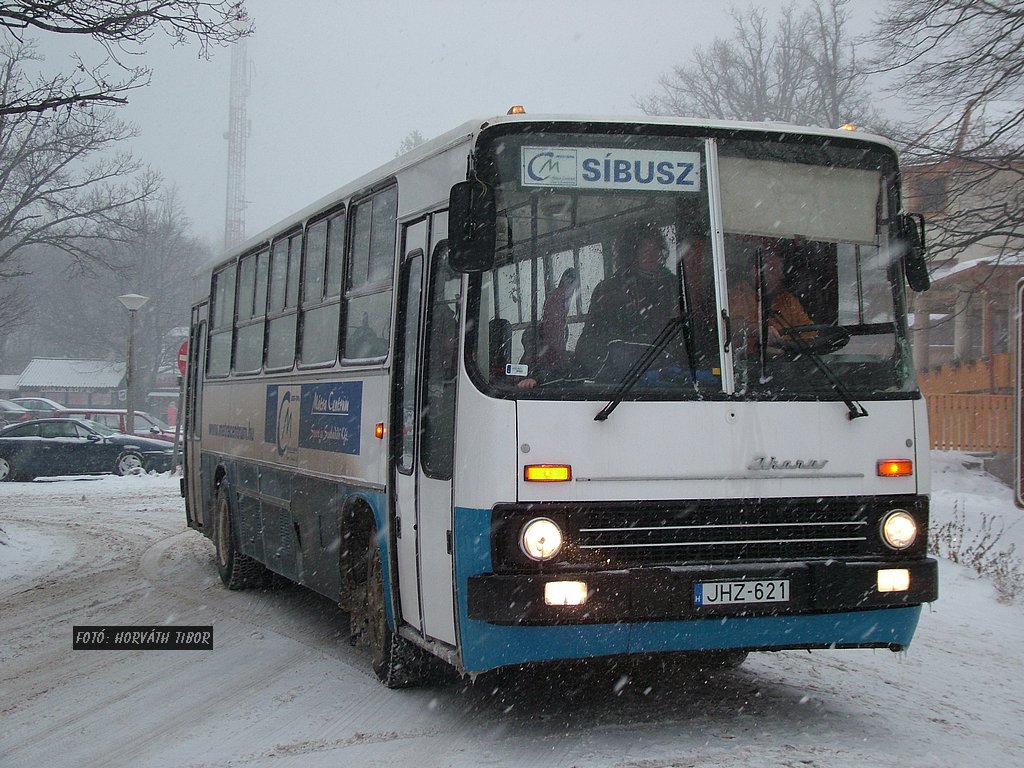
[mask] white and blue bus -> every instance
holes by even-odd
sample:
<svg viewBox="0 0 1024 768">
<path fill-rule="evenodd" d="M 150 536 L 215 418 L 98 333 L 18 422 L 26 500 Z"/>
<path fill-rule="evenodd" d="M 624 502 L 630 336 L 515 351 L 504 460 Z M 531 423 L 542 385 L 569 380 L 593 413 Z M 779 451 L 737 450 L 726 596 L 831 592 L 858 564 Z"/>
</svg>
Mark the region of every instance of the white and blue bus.
<svg viewBox="0 0 1024 768">
<path fill-rule="evenodd" d="M 908 647 L 924 603 L 937 599 L 937 564 L 926 555 L 929 502 L 928 426 L 908 340 L 905 288 L 927 289 L 923 225 L 902 211 L 897 153 L 885 139 L 838 130 L 669 118 L 626 119 L 511 114 L 465 124 L 351 183 L 225 255 L 198 275 L 188 360 L 183 488 L 189 525 L 214 541 L 220 577 L 230 589 L 255 586 L 274 573 L 328 596 L 349 613 L 353 639 L 370 646 L 375 672 L 388 687 L 421 684 L 436 656 L 465 674 L 542 661 L 656 653 L 731 664 L 758 650 Z"/>
</svg>

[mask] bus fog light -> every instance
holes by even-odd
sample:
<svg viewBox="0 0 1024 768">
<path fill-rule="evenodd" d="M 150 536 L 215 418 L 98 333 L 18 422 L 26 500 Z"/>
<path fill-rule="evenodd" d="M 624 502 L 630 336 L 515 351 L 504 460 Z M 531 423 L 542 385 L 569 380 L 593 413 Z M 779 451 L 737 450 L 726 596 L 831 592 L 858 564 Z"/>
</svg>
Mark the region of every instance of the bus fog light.
<svg viewBox="0 0 1024 768">
<path fill-rule="evenodd" d="M 886 544 L 892 548 L 898 550 L 906 549 L 913 544 L 917 536 L 917 525 L 913 517 L 906 510 L 896 509 L 887 514 L 882 523 L 882 537 Z"/>
<path fill-rule="evenodd" d="M 879 592 L 897 592 L 908 591 L 910 584 L 910 575 L 908 569 L 880 569 L 877 573 L 877 588 Z"/>
<path fill-rule="evenodd" d="M 553 606 L 576 606 L 583 605 L 588 597 L 588 587 L 585 582 L 577 581 L 557 581 L 546 583 L 544 593 L 545 604 Z"/>
<path fill-rule="evenodd" d="M 554 558 L 562 548 L 563 539 L 562 534 L 557 524 L 549 518 L 535 518 L 523 526 L 520 538 L 520 545 L 523 552 L 532 559 L 538 561 L 545 561 Z"/>
</svg>

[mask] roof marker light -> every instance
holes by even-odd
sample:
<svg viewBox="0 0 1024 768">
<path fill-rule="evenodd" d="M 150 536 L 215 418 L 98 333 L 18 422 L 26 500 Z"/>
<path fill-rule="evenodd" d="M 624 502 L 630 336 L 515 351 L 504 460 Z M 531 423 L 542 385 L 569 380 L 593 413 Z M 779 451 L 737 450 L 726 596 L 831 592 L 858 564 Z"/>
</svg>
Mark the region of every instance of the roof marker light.
<svg viewBox="0 0 1024 768">
<path fill-rule="evenodd" d="M 525 106 L 520 105 L 513 105 L 508 109 L 507 115 L 511 115 L 526 114 Z"/>
</svg>

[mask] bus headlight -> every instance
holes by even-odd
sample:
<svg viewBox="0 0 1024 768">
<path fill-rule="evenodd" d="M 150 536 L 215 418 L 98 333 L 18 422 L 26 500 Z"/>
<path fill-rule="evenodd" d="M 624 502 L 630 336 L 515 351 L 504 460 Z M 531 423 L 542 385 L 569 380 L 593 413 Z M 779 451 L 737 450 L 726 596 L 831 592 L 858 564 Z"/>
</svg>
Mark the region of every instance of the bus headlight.
<svg viewBox="0 0 1024 768">
<path fill-rule="evenodd" d="M 890 512 L 883 518 L 881 529 L 884 542 L 893 549 L 900 550 L 906 549 L 913 544 L 917 536 L 917 524 L 913 517 L 905 510 L 899 509 Z"/>
<path fill-rule="evenodd" d="M 562 532 L 554 521 L 548 518 L 535 518 L 526 523 L 521 530 L 520 539 L 520 547 L 525 555 L 535 561 L 546 561 L 555 557 L 562 548 L 563 540 Z"/>
</svg>

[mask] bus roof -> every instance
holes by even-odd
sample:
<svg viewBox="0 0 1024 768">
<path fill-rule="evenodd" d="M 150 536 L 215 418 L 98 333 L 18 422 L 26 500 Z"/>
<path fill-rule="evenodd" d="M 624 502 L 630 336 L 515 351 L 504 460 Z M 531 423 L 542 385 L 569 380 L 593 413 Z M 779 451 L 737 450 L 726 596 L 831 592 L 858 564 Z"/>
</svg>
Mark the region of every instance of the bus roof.
<svg viewBox="0 0 1024 768">
<path fill-rule="evenodd" d="M 896 152 L 896 146 L 889 140 L 875 134 L 839 129 L 828 129 L 777 122 L 756 122 L 669 116 L 641 116 L 570 114 L 524 114 L 490 116 L 471 120 L 422 144 L 406 153 L 348 183 L 228 250 L 219 252 L 214 258 L 199 269 L 197 276 L 206 274 L 216 266 L 268 242 L 273 236 L 289 230 L 315 215 L 332 207 L 350 196 L 460 144 L 473 141 L 484 130 L 499 125 L 531 123 L 542 124 L 587 124 L 672 126 L 705 129 L 711 132 L 734 131 L 783 135 L 814 136 L 873 143 Z"/>
</svg>

